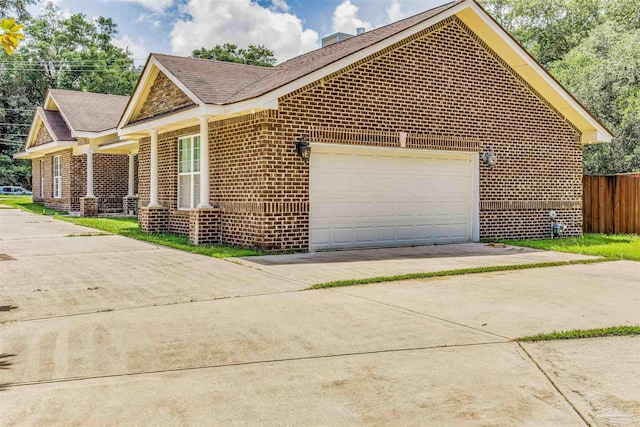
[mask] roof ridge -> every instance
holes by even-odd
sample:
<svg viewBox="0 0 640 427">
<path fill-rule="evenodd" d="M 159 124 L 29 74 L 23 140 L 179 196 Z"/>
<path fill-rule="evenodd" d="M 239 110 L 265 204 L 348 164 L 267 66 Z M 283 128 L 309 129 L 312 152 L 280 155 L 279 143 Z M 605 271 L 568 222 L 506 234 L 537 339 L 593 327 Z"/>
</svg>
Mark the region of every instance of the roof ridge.
<svg viewBox="0 0 640 427">
<path fill-rule="evenodd" d="M 232 65 L 236 66 L 253 68 L 270 71 L 274 71 L 276 67 L 257 66 L 257 65 L 239 63 L 228 61 L 223 61 L 215 59 L 196 58 L 189 56 L 184 56 L 168 54 L 160 53 L 150 53 L 151 56 L 162 56 L 175 58 L 188 60 L 199 61 L 213 62 L 226 65 Z"/>
<path fill-rule="evenodd" d="M 59 92 L 88 95 L 109 96 L 127 98 L 131 96 L 129 95 L 122 95 L 110 94 L 98 92 L 91 92 L 82 90 L 66 89 L 53 88 L 49 88 L 48 91 L 51 92 Z"/>
<path fill-rule="evenodd" d="M 356 35 L 352 37 L 330 45 L 321 47 L 289 59 L 288 60 L 277 65 L 273 68 L 277 68 L 292 61 L 297 60 L 303 57 L 331 47 L 339 44 L 343 47 L 348 44 L 355 43 L 355 40 L 363 35 L 369 35 L 384 29 L 390 26 L 396 25 L 408 20 L 413 19 L 420 15 L 426 14 L 440 8 L 448 8 L 467 0 L 453 0 L 438 6 L 433 7 L 429 9 L 390 23 L 377 27 L 362 34 Z M 422 20 L 406 28 L 407 29 L 419 24 Z"/>
</svg>

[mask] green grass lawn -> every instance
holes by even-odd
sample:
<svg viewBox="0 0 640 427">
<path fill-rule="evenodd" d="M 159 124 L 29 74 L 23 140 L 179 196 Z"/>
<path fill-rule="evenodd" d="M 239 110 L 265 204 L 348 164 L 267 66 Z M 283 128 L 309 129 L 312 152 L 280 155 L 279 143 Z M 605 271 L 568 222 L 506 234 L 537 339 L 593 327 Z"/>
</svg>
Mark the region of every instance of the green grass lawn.
<svg viewBox="0 0 640 427">
<path fill-rule="evenodd" d="M 32 196 L 25 195 L 19 196 L 4 195 L 0 195 L 0 204 L 7 205 L 12 207 L 17 208 L 30 212 L 37 214 L 46 215 L 55 215 L 66 214 L 66 212 L 60 211 L 53 209 L 45 207 L 40 204 L 32 202 Z"/>
<path fill-rule="evenodd" d="M 519 338 L 515 341 L 531 342 L 557 340 L 562 340 L 588 338 L 615 336 L 631 336 L 640 335 L 640 326 L 614 326 L 614 327 L 591 329 L 578 329 L 567 331 L 558 331 L 546 334 L 541 334 Z"/>
<path fill-rule="evenodd" d="M 581 237 L 576 237 L 556 239 L 534 240 L 509 240 L 500 242 L 509 245 L 529 247 L 539 249 L 573 253 L 605 257 L 610 260 L 622 260 L 620 259 L 640 261 L 640 236 L 636 235 L 615 235 L 593 234 L 585 234 Z"/>
<path fill-rule="evenodd" d="M 54 215 L 57 219 L 96 229 L 105 232 L 124 236 L 185 251 L 219 258 L 260 255 L 264 253 L 257 250 L 233 246 L 221 245 L 205 245 L 197 246 L 190 243 L 188 237 L 165 233 L 148 233 L 141 231 L 136 217 L 103 217 L 99 218 L 77 217 L 68 216 L 66 212 L 54 210 L 33 202 L 31 196 L 0 196 L 0 203 L 37 214 L 46 215 Z"/>
<path fill-rule="evenodd" d="M 136 217 L 108 217 L 96 218 L 82 217 L 56 216 L 57 219 L 96 229 L 110 233 L 124 236 L 194 253 L 220 258 L 261 255 L 262 251 L 246 248 L 223 245 L 203 245 L 197 246 L 190 243 L 188 237 L 165 233 L 146 233 L 141 230 Z"/>
</svg>

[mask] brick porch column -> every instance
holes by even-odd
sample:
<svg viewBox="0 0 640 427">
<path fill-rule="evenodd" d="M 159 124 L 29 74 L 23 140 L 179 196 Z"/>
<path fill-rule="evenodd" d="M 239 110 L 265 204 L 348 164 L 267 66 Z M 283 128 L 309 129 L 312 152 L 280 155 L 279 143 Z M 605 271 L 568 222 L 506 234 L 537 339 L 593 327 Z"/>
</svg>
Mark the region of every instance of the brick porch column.
<svg viewBox="0 0 640 427">
<path fill-rule="evenodd" d="M 150 156 L 150 198 L 149 207 L 159 207 L 158 188 L 158 129 L 151 129 L 150 132 L 151 141 Z"/>
<path fill-rule="evenodd" d="M 197 207 L 200 208 L 210 208 L 210 179 L 209 159 L 208 116 L 200 116 L 200 196 L 200 202 Z"/>
</svg>

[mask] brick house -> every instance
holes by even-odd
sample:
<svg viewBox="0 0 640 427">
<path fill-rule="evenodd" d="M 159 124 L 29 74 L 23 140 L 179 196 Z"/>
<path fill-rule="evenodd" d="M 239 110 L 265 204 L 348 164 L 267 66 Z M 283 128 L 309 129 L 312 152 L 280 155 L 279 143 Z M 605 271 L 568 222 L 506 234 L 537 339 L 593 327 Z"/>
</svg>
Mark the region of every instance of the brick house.
<svg viewBox="0 0 640 427">
<path fill-rule="evenodd" d="M 87 216 L 109 213 L 130 213 L 138 208 L 135 188 L 136 158 L 133 150 L 106 153 L 102 148 L 118 140 L 117 125 L 129 97 L 67 90 L 49 90 L 42 107 L 37 107 L 24 151 L 13 157 L 32 160 L 33 199 L 49 207 Z"/>
<path fill-rule="evenodd" d="M 221 242 L 269 249 L 308 250 L 463 242 L 491 238 L 543 238 L 550 234 L 549 212 L 553 210 L 567 226 L 567 236 L 582 233 L 582 144 L 611 141 L 612 134 L 590 114 L 473 0 L 459 0 L 389 25 L 343 40 L 269 68 L 155 54 L 150 56 L 118 127 L 120 136 L 139 146 L 140 204 L 139 218 L 143 229 L 189 235 L 193 243 Z"/>
</svg>

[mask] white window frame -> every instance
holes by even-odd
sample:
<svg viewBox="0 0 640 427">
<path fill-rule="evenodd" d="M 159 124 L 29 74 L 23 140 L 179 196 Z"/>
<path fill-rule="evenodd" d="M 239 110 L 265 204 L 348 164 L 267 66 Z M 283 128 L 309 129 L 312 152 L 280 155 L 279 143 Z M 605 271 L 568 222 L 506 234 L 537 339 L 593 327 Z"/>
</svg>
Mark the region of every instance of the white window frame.
<svg viewBox="0 0 640 427">
<path fill-rule="evenodd" d="M 61 156 L 54 156 L 53 159 L 53 198 L 61 198 L 62 194 L 62 181 L 61 160 Z M 55 167 L 57 162 L 57 168 Z"/>
<path fill-rule="evenodd" d="M 44 190 L 45 183 L 44 160 L 40 160 L 40 197 L 43 198 L 45 193 Z"/>
<path fill-rule="evenodd" d="M 196 208 L 199 201 L 199 190 L 195 191 L 196 179 L 199 185 L 200 182 L 200 158 L 201 152 L 200 135 L 196 134 L 187 136 L 178 139 L 177 156 L 177 169 L 178 173 L 177 186 L 177 204 L 178 210 L 188 210 Z M 181 206 L 181 187 L 180 182 L 182 176 L 190 176 L 190 199 L 189 206 Z M 190 144 L 189 153 L 190 170 L 186 171 L 181 171 L 181 161 L 180 163 L 181 146 L 184 141 L 189 141 Z M 194 141 L 198 141 L 198 150 L 195 149 Z M 196 161 L 195 154 L 196 151 L 198 152 L 198 158 Z"/>
</svg>

